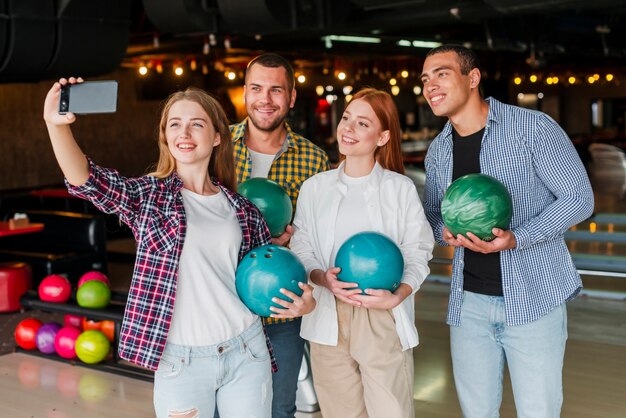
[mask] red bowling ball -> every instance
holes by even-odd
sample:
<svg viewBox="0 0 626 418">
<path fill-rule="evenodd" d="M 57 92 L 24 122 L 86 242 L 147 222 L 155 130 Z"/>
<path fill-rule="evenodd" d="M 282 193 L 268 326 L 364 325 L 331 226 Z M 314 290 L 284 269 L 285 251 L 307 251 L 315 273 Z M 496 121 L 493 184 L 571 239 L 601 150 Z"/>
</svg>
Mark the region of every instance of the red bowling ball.
<svg viewBox="0 0 626 418">
<path fill-rule="evenodd" d="M 36 339 L 35 339 L 37 332 L 43 323 L 37 319 L 33 318 L 27 318 L 18 323 L 15 329 L 14 335 L 17 345 L 21 348 L 27 350 L 32 350 L 36 349 Z"/>
<path fill-rule="evenodd" d="M 44 278 L 40 284 L 38 290 L 39 298 L 43 301 L 57 303 L 65 303 L 70 298 L 72 291 L 71 282 L 66 278 L 59 275 L 49 275 Z"/>
</svg>

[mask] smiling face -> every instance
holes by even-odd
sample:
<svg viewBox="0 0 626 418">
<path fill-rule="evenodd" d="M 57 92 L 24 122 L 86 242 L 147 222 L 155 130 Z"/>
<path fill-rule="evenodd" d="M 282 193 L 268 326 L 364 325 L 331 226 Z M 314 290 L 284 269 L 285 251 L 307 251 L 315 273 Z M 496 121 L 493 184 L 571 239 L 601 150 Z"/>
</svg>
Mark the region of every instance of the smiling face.
<svg viewBox="0 0 626 418">
<path fill-rule="evenodd" d="M 200 104 L 196 102 L 188 100 L 179 100 L 170 107 L 165 126 L 165 136 L 169 150 L 176 161 L 177 166 L 184 164 L 208 164 L 214 147 L 220 143 L 220 135 L 215 130 L 207 114 Z"/>
<path fill-rule="evenodd" d="M 388 129 L 383 131 L 379 120 L 369 103 L 362 99 L 355 99 L 350 102 L 343 114 L 337 128 L 337 139 L 340 153 L 347 157 L 355 157 L 370 156 L 373 158 L 377 148 L 387 143 L 390 137 Z"/>
<path fill-rule="evenodd" d="M 423 93 L 433 112 L 437 116 L 443 116 L 452 118 L 462 112 L 469 100 L 470 96 L 475 90 L 478 95 L 477 87 L 480 80 L 480 71 L 476 68 L 471 69 L 466 75 L 462 74 L 461 67 L 457 54 L 454 52 L 443 52 L 427 57 L 424 63 L 421 79 L 424 86 Z"/>
<path fill-rule="evenodd" d="M 270 132 L 275 130 L 281 126 L 285 119 L 290 108 L 294 106 L 296 96 L 295 89 L 289 89 L 289 85 L 287 77 L 287 71 L 281 67 L 266 67 L 260 64 L 255 64 L 247 69 L 244 90 L 244 98 L 248 115 L 251 122 L 257 129 Z"/>
</svg>

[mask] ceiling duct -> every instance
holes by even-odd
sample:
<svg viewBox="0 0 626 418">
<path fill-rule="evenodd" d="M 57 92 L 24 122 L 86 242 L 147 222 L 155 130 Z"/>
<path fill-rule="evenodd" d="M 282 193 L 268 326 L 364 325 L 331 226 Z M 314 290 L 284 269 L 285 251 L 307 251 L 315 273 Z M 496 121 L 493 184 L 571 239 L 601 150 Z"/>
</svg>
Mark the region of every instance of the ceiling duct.
<svg viewBox="0 0 626 418">
<path fill-rule="evenodd" d="M 345 0 L 217 0 L 221 20 L 225 29 L 248 34 L 266 34 L 288 32 L 299 30 L 318 30 L 327 29 L 334 25 L 343 21 L 351 8 L 349 2 Z"/>
<path fill-rule="evenodd" d="M 8 37 L 8 26 L 9 20 L 7 7 L 6 0 L 0 0 L 0 63 L 2 63 L 7 49 Z"/>
<path fill-rule="evenodd" d="M 151 23 L 161 32 L 175 34 L 182 34 L 202 32 L 217 32 L 218 28 L 218 17 L 217 6 L 214 0 L 143 0 L 143 5 L 147 16 Z"/>
<path fill-rule="evenodd" d="M 608 0 L 596 0 L 592 1 L 584 0 L 484 0 L 485 3 L 491 6 L 498 11 L 505 14 L 518 13 L 539 12 L 543 11 L 553 13 L 559 10 L 578 10 L 599 8 L 606 7 L 618 7 L 622 1 Z"/>
<path fill-rule="evenodd" d="M 103 74 L 113 71 L 120 63 L 124 57 L 128 42 L 130 23 L 130 0 L 68 0 L 57 13 L 56 40 L 56 48 L 46 72 L 47 77 L 54 77 L 74 75 L 91 76 Z"/>
<path fill-rule="evenodd" d="M 248 34 L 250 35 L 291 32 L 297 30 L 315 30 L 324 29 L 344 18 L 351 4 L 345 0 L 144 0 L 143 2 L 147 17 L 156 28 L 163 33 L 182 34 L 229 32 Z"/>
<path fill-rule="evenodd" d="M 7 18 L 5 31 L 6 35 L 3 40 L 4 44 L 4 52 L 0 62 L 0 81 L 26 81 L 36 79 L 43 74 L 49 63 L 54 50 L 55 34 L 54 0 L 5 0 L 4 7 Z"/>
</svg>

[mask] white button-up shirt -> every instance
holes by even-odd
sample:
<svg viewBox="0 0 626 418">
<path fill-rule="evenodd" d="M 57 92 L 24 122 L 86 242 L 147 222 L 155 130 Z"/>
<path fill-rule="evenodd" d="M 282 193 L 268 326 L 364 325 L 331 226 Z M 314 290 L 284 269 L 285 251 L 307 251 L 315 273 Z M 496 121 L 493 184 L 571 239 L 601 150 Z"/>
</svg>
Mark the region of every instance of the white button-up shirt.
<svg viewBox="0 0 626 418">
<path fill-rule="evenodd" d="M 403 255 L 405 264 L 402 282 L 408 284 L 414 293 L 419 289 L 429 272 L 428 262 L 432 257 L 434 238 L 417 193 L 414 183 L 407 177 L 385 169 L 376 163 L 365 188 L 366 211 L 374 231 L 384 234 L 398 245 Z M 315 269 L 328 270 L 334 243 L 336 219 L 341 201 L 347 192 L 347 187 L 338 176 L 344 165 L 336 169 L 320 173 L 303 182 L 293 224 L 295 230 L 290 247 L 301 259 L 309 275 Z M 302 318 L 301 337 L 320 344 L 337 345 L 338 335 L 338 322 L 334 294 L 328 289 L 311 283 L 314 288 L 313 295 L 318 303 L 313 312 Z M 410 296 L 392 310 L 398 335 L 404 350 L 417 346 L 419 341 L 414 319 L 414 297 Z"/>
</svg>

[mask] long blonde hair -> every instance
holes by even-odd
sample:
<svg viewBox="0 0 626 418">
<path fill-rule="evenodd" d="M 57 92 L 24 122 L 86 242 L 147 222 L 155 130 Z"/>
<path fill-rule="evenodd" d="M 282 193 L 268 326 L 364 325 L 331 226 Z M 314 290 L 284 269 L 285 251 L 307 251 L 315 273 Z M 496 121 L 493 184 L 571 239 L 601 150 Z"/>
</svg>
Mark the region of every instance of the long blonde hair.
<svg viewBox="0 0 626 418">
<path fill-rule="evenodd" d="M 228 119 L 222 107 L 216 99 L 201 89 L 189 86 L 186 90 L 173 93 L 166 99 L 162 109 L 158 135 L 159 159 L 155 170 L 148 175 L 163 179 L 170 176 L 176 170 L 176 162 L 168 147 L 165 131 L 170 109 L 174 103 L 183 100 L 191 101 L 199 104 L 207 114 L 215 130 L 220 136 L 220 143 L 214 147 L 209 163 L 208 170 L 209 175 L 217 179 L 231 190 L 236 191 L 237 185 L 233 149 Z"/>
</svg>

